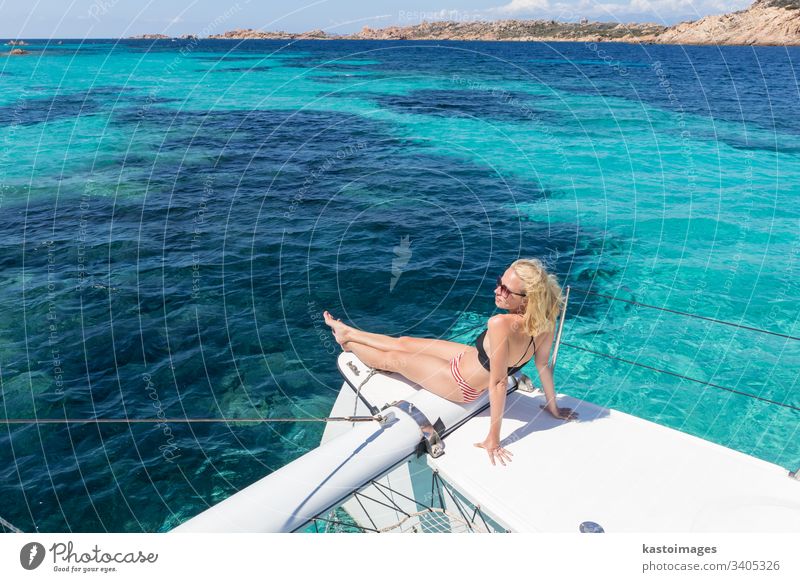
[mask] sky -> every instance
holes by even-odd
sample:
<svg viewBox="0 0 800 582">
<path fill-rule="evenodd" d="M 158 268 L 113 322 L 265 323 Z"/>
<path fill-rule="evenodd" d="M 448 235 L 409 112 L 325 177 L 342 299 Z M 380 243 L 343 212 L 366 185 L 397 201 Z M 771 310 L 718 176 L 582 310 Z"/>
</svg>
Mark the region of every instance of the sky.
<svg viewBox="0 0 800 582">
<path fill-rule="evenodd" d="M 593 20 L 611 22 L 649 22 L 668 24 L 743 9 L 751 4 L 753 0 L 368 0 L 26 0 L 0 0 L 0 38 L 116 38 L 148 33 L 158 33 L 174 36 L 185 34 L 206 36 L 238 28 L 251 28 L 268 31 L 298 32 L 321 29 L 329 33 L 351 33 L 367 26 L 378 28 L 394 25 L 411 25 L 422 21 L 451 20 L 457 21 L 537 18 L 574 21 L 584 17 Z"/>
</svg>

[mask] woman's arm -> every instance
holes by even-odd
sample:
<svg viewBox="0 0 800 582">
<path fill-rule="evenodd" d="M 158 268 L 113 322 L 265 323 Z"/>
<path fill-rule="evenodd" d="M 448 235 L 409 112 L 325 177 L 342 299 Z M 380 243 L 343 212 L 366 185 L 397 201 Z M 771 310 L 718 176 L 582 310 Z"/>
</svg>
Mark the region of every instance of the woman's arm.
<svg viewBox="0 0 800 582">
<path fill-rule="evenodd" d="M 494 466 L 496 456 L 504 466 L 506 460 L 510 461 L 510 452 L 500 447 L 500 431 L 505 405 L 507 385 L 508 338 L 510 331 L 510 321 L 499 314 L 489 319 L 487 336 L 489 343 L 490 375 L 489 391 L 490 411 L 490 427 L 488 437 L 481 443 L 475 443 L 475 445 L 486 449 Z"/>
<path fill-rule="evenodd" d="M 557 414 L 557 408 L 553 377 L 552 368 L 548 366 L 549 355 L 551 350 L 554 337 L 553 331 L 547 335 L 545 340 L 537 347 L 535 355 L 535 364 L 546 398 L 546 403 L 545 408 L 550 412 L 555 415 Z"/>
<path fill-rule="evenodd" d="M 571 408 L 558 408 L 556 401 L 556 396 L 554 387 L 553 370 L 548 364 L 549 356 L 551 350 L 554 337 L 554 333 L 550 332 L 545 339 L 536 349 L 535 360 L 535 364 L 546 398 L 546 405 L 543 407 L 552 415 L 557 418 L 569 420 L 577 418 L 577 413 L 572 412 Z"/>
<path fill-rule="evenodd" d="M 503 416 L 506 397 L 507 383 L 508 339 L 510 328 L 506 320 L 493 316 L 488 323 L 488 336 L 490 351 L 489 355 L 490 363 L 490 372 L 489 395 L 491 414 L 491 419 L 489 436 L 494 438 L 499 445 L 501 424 Z"/>
</svg>

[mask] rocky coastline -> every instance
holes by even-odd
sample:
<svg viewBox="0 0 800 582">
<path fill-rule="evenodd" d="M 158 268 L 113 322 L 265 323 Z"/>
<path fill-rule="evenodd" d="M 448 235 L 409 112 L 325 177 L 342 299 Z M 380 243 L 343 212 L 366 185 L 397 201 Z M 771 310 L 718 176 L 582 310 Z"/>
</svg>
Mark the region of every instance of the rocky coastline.
<svg viewBox="0 0 800 582">
<path fill-rule="evenodd" d="M 237 29 L 206 37 L 210 39 L 325 40 L 388 40 L 471 41 L 625 42 L 634 43 L 695 45 L 763 45 L 800 46 L 800 0 L 757 0 L 747 9 L 720 15 L 710 15 L 695 21 L 684 22 L 671 26 L 648 23 L 593 22 L 583 18 L 580 22 L 562 22 L 554 20 L 511 20 L 459 22 L 449 21 L 435 21 L 406 26 L 392 26 L 376 29 L 365 27 L 357 33 L 342 35 L 327 33 L 322 30 L 294 33 L 280 31 L 268 32 L 251 29 Z M 190 34 L 174 37 L 163 34 L 145 34 L 128 38 L 140 40 L 199 40 L 197 36 Z M 6 46 L 17 47 L 27 44 L 22 40 L 9 40 Z M 22 49 L 15 48 L 5 54 L 29 54 Z"/>
<path fill-rule="evenodd" d="M 757 0 L 745 10 L 719 15 L 706 16 L 696 21 L 682 22 L 671 27 L 650 23 L 591 22 L 584 19 L 579 23 L 562 22 L 551 20 L 514 20 L 455 22 L 451 21 L 436 21 L 407 26 L 393 26 L 377 29 L 365 27 L 358 33 L 343 35 L 328 34 L 320 29 L 302 33 L 266 32 L 249 29 L 238 29 L 207 37 L 218 39 L 240 39 L 301 40 L 306 39 L 398 40 L 514 41 L 628 42 L 662 44 L 731 45 L 800 45 L 800 0 Z"/>
</svg>

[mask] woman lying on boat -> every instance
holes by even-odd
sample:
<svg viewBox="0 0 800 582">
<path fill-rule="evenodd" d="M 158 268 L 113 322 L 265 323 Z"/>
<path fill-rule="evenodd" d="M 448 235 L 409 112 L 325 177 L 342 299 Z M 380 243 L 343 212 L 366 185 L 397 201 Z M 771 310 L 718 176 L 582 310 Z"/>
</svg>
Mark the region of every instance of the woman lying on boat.
<svg viewBox="0 0 800 582">
<path fill-rule="evenodd" d="M 578 417 L 570 408 L 559 408 L 556 404 L 552 370 L 547 364 L 554 337 L 557 317 L 564 304 L 564 299 L 556 277 L 548 273 L 539 259 L 518 259 L 498 278 L 494 293 L 497 307 L 508 312 L 491 316 L 485 331 L 479 335 L 474 346 L 445 340 L 409 337 L 405 336 L 397 338 L 356 329 L 334 318 L 326 310 L 323 315 L 343 350 L 353 352 L 367 366 L 400 374 L 437 395 L 457 403 L 468 403 L 479 397 L 485 390 L 489 391 L 491 418 L 489 434 L 484 441 L 474 445 L 486 449 L 493 466 L 497 458 L 504 466 L 513 454 L 500 445 L 500 430 L 505 404 L 508 376 L 516 372 L 530 360 L 534 360 L 547 400 L 545 408 L 554 418 L 571 420 Z"/>
</svg>

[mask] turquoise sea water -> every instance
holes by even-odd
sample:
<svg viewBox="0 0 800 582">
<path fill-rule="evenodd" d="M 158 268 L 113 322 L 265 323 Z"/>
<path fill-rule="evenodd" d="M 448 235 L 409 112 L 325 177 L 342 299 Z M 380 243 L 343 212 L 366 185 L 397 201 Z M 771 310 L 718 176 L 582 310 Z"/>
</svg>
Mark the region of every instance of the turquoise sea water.
<svg viewBox="0 0 800 582">
<path fill-rule="evenodd" d="M 517 256 L 541 256 L 573 291 L 556 374 L 557 390 L 713 441 L 790 469 L 800 466 L 798 371 L 798 342 L 590 295 L 588 291 L 797 336 L 800 175 L 799 50 L 786 48 L 646 46 L 615 44 L 202 41 L 67 41 L 31 44 L 29 56 L 3 58 L 0 70 L 0 414 L 9 418 L 326 416 L 340 386 L 334 345 L 320 318 L 323 308 L 368 331 L 471 340 L 494 310 L 493 280 Z M 0 425 L 0 515 L 25 531 L 164 531 L 317 446 L 321 424 L 209 425 Z M 598 355 L 610 355 L 729 388 L 723 390 Z"/>
</svg>

